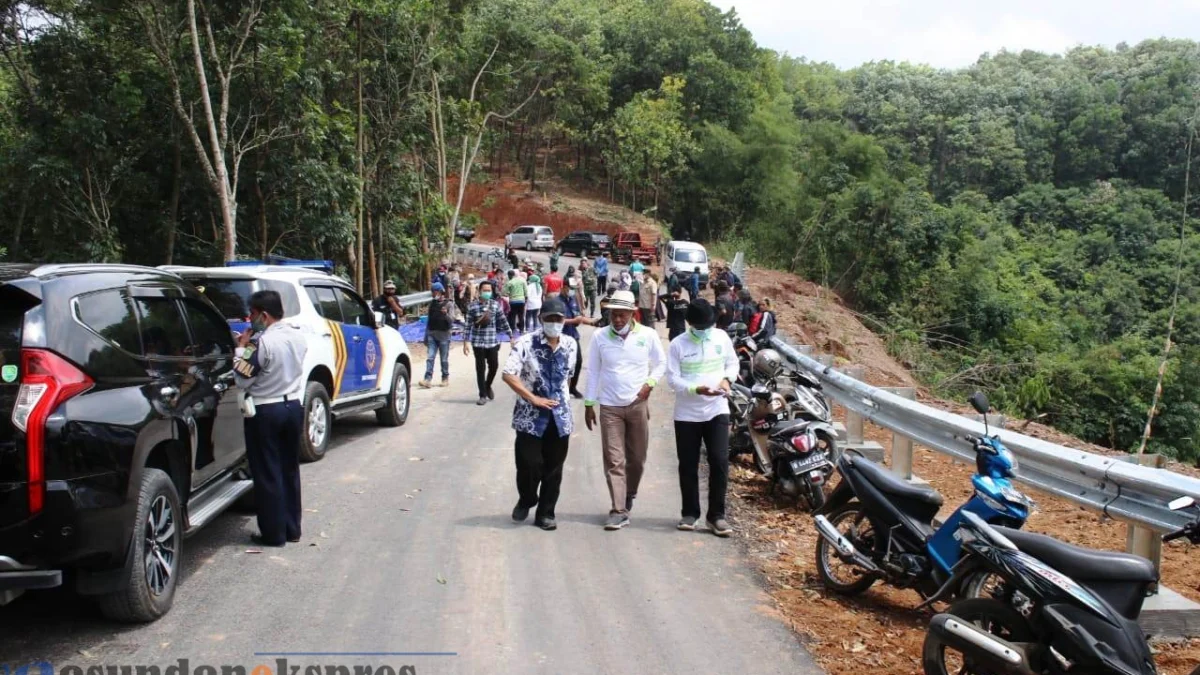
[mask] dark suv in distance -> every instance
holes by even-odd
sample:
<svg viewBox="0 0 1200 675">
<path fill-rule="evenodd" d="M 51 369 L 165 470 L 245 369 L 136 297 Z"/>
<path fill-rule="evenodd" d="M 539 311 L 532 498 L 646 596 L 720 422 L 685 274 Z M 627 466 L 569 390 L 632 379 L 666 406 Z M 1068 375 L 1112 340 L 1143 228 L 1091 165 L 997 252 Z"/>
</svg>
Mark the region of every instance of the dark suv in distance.
<svg viewBox="0 0 1200 675">
<path fill-rule="evenodd" d="M 607 234 L 594 232 L 575 232 L 568 235 L 559 242 L 558 249 L 560 255 L 573 255 L 581 257 L 585 255 L 596 257 L 602 252 L 610 252 L 611 242 Z"/>
<path fill-rule="evenodd" d="M 25 590 L 58 586 L 68 579 L 80 594 L 95 596 L 107 617 L 128 621 L 154 621 L 170 609 L 180 572 L 183 537 L 198 529 L 253 488 L 246 469 L 239 393 L 232 385 L 233 336 L 229 326 L 208 300 L 177 275 L 143 267 L 119 265 L 0 265 L 0 605 L 12 601 Z"/>
</svg>

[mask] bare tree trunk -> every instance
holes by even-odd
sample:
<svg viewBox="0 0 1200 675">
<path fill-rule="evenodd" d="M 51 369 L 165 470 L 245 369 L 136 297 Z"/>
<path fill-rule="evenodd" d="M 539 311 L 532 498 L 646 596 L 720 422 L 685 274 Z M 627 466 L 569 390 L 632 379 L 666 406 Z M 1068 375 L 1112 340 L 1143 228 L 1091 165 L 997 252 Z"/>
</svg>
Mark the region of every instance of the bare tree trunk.
<svg viewBox="0 0 1200 675">
<path fill-rule="evenodd" d="M 259 232 L 261 257 L 265 259 L 270 252 L 269 231 L 266 200 L 261 185 L 261 174 L 263 166 L 263 160 L 262 153 L 257 153 L 256 158 L 256 167 L 254 179 L 254 190 L 258 208 Z"/>
<path fill-rule="evenodd" d="M 15 226 L 12 254 L 16 254 L 20 251 L 23 228 L 28 206 L 29 186 L 27 182 L 22 192 L 21 202 Z"/>
<path fill-rule="evenodd" d="M 178 224 L 178 215 L 182 181 L 182 150 L 179 136 L 173 119 L 172 126 L 173 130 L 172 137 L 172 186 L 168 204 L 167 215 L 168 219 L 165 236 L 166 241 L 165 264 L 169 265 L 173 264 Z"/>
<path fill-rule="evenodd" d="M 364 271 L 363 264 L 364 242 L 364 195 L 366 188 L 364 170 L 364 127 L 362 65 L 363 52 L 362 47 L 362 17 L 361 12 L 356 16 L 357 34 L 357 134 L 356 144 L 358 181 L 356 213 L 357 237 L 357 264 L 355 270 L 356 287 L 361 294 L 364 290 Z"/>
<path fill-rule="evenodd" d="M 224 257 L 226 261 L 236 260 L 236 198 L 231 187 L 225 159 L 225 138 L 223 134 L 219 134 L 213 110 L 208 82 L 200 45 L 200 40 L 196 18 L 195 0 L 187 0 L 187 19 L 200 95 L 212 158 L 212 169 L 215 174 L 213 185 L 221 210 L 224 239 Z M 223 107 L 222 114 L 222 123 L 226 112 L 228 93 L 227 88 L 222 94 Z M 227 87 L 227 81 L 222 81 L 223 87 Z"/>
<path fill-rule="evenodd" d="M 367 257 L 369 268 L 370 294 L 373 297 L 379 296 L 380 292 L 377 275 L 377 268 L 375 244 L 374 239 L 372 218 L 369 211 L 366 215 L 366 228 L 368 244 L 368 253 Z"/>
</svg>

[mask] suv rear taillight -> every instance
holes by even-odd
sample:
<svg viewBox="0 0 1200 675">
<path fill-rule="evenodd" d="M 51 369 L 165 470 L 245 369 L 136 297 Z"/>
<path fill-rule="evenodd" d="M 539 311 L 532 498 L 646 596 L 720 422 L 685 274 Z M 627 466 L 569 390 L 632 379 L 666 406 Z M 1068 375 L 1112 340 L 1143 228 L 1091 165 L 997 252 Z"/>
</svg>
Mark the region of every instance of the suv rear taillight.
<svg viewBox="0 0 1200 675">
<path fill-rule="evenodd" d="M 94 381 L 73 365 L 58 355 L 42 349 L 21 349 L 21 383 L 12 415 L 12 421 L 15 427 L 26 434 L 26 450 L 29 514 L 34 515 L 42 510 L 45 497 L 45 424 L 49 414 L 65 401 L 91 388 Z"/>
</svg>

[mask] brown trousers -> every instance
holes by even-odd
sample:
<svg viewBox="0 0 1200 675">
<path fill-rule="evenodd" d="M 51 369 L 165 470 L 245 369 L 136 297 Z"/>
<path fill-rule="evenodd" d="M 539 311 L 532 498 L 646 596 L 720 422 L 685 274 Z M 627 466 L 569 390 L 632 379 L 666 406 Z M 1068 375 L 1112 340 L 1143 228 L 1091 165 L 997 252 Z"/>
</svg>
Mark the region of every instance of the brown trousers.
<svg viewBox="0 0 1200 675">
<path fill-rule="evenodd" d="M 627 495 L 635 496 L 642 478 L 649 444 L 649 412 L 648 401 L 636 401 L 631 405 L 622 407 L 600 406 L 599 419 L 602 439 L 604 467 L 611 498 L 611 513 L 627 513 L 626 503 Z"/>
</svg>

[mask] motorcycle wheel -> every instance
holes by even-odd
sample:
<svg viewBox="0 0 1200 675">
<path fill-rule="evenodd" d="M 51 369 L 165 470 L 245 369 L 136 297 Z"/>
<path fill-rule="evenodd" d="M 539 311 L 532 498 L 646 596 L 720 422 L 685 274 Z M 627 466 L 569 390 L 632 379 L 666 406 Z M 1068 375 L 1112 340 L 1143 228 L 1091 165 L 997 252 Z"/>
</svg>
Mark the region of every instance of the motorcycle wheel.
<svg viewBox="0 0 1200 675">
<path fill-rule="evenodd" d="M 824 485 L 815 485 L 809 482 L 809 491 L 806 500 L 809 506 L 809 511 L 816 512 L 824 506 L 827 500 L 827 497 L 824 491 Z"/>
<path fill-rule="evenodd" d="M 997 600 L 977 598 L 960 601 L 951 606 L 946 612 L 963 620 L 974 624 L 987 632 L 1010 642 L 1031 642 L 1036 638 L 1028 622 L 1019 612 Z M 927 633 L 924 644 L 922 661 L 925 675 L 1003 675 L 1006 670 L 976 663 L 970 658 L 945 644 L 934 633 Z"/>
<path fill-rule="evenodd" d="M 872 586 L 878 578 L 869 574 L 852 563 L 841 559 L 836 550 L 824 537 L 818 536 L 816 551 L 816 559 L 818 575 L 825 587 L 839 594 L 848 596 L 860 594 Z M 869 558 L 877 546 L 879 537 L 864 512 L 860 503 L 855 502 L 846 505 L 828 516 L 829 522 L 861 552 Z M 846 578 L 839 577 L 834 571 L 834 565 L 840 565 Z"/>
</svg>

